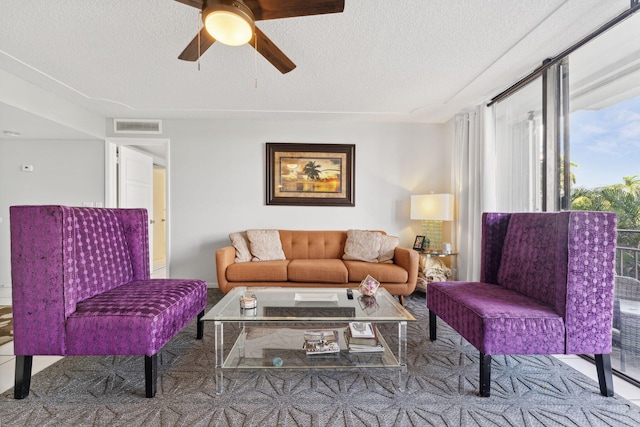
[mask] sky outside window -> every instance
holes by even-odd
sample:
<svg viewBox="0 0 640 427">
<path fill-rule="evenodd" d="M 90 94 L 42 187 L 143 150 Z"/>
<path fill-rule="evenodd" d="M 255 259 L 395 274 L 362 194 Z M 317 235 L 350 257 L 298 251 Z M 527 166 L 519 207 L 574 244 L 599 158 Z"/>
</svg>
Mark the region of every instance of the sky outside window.
<svg viewBox="0 0 640 427">
<path fill-rule="evenodd" d="M 635 97 L 603 109 L 595 111 L 583 110 L 572 113 L 570 118 L 571 146 L 571 161 L 579 166 L 571 169 L 577 180 L 573 187 L 595 188 L 623 182 L 623 176 L 629 176 L 640 175 L 640 97 Z"/>
</svg>

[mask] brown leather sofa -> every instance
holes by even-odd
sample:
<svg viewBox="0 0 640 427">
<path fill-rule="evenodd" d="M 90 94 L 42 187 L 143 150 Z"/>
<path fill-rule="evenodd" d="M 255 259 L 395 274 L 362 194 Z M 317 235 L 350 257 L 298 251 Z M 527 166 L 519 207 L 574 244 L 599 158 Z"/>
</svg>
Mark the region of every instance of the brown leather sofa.
<svg viewBox="0 0 640 427">
<path fill-rule="evenodd" d="M 236 286 L 323 287 L 357 287 L 366 276 L 370 275 L 392 294 L 399 296 L 401 301 L 403 296 L 411 294 L 416 286 L 419 262 L 419 254 L 412 249 L 395 247 L 392 263 L 375 263 L 342 259 L 348 231 L 320 231 L 278 230 L 286 260 L 235 263 L 236 249 L 232 246 L 224 247 L 216 251 L 216 265 L 219 288 L 224 294 Z"/>
</svg>

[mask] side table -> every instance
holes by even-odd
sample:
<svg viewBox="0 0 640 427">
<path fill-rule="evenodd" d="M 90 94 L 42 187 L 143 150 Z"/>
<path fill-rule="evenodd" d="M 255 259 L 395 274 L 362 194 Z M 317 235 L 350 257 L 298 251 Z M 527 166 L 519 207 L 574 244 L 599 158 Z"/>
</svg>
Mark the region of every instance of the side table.
<svg viewBox="0 0 640 427">
<path fill-rule="evenodd" d="M 457 258 L 458 252 L 453 251 L 451 252 L 446 252 L 435 250 L 425 250 L 419 251 L 420 257 L 428 258 L 440 258 L 451 257 L 451 280 L 457 280 Z M 426 283 L 423 279 L 423 284 L 419 287 L 421 291 L 423 286 L 425 287 L 424 291 L 426 292 Z M 427 265 L 429 264 L 426 259 L 424 264 L 421 262 L 421 268 L 422 270 L 422 265 Z M 426 272 L 421 270 L 422 273 Z"/>
</svg>

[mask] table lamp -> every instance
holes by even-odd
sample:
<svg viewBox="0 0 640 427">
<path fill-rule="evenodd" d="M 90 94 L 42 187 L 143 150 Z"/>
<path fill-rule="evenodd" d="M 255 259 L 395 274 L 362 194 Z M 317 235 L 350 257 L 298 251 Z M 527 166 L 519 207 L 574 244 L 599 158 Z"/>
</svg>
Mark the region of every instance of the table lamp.
<svg viewBox="0 0 640 427">
<path fill-rule="evenodd" d="M 453 221 L 453 195 L 449 194 L 428 194 L 426 195 L 411 195 L 411 220 L 421 220 L 423 233 L 426 239 L 423 249 L 442 251 L 442 221 Z"/>
</svg>

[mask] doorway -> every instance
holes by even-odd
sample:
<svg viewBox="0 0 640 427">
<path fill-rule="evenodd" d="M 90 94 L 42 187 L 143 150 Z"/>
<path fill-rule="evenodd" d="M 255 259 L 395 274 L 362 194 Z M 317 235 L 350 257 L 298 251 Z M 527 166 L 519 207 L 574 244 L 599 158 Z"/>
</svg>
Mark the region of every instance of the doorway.
<svg viewBox="0 0 640 427">
<path fill-rule="evenodd" d="M 159 165 L 154 165 L 153 172 L 153 219 L 154 223 L 153 228 L 153 258 L 152 263 L 154 275 L 159 274 L 164 267 L 166 270 L 166 169 Z"/>
<path fill-rule="evenodd" d="M 153 158 L 153 207 L 149 209 L 150 217 L 150 223 L 149 228 L 152 258 L 150 262 L 151 274 L 153 278 L 170 278 L 170 190 L 169 179 L 170 173 L 169 150 L 169 140 L 164 138 L 110 138 L 105 141 L 105 207 L 118 207 L 118 153 L 119 147 L 126 146 L 147 154 Z"/>
</svg>

